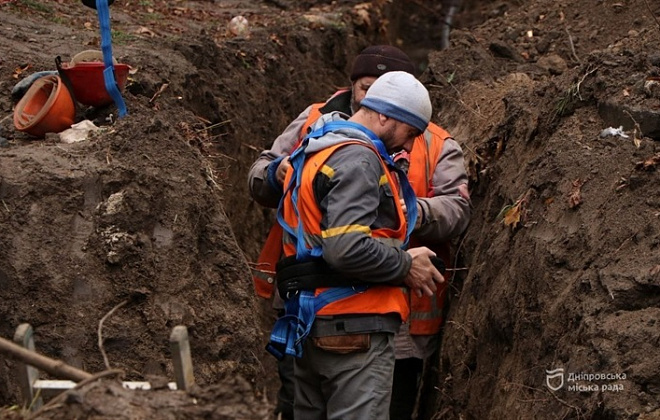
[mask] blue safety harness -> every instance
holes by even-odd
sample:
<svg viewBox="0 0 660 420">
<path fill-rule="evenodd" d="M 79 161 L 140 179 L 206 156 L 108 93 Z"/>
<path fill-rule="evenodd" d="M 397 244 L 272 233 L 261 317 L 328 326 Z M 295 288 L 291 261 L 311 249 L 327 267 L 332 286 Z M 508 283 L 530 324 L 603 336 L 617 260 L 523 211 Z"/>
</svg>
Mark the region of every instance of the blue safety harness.
<svg viewBox="0 0 660 420">
<path fill-rule="evenodd" d="M 306 261 L 322 257 L 322 248 L 319 244 L 309 248 L 305 244 L 303 223 L 298 210 L 299 189 L 302 181 L 302 175 L 306 157 L 305 151 L 310 139 L 322 137 L 328 133 L 343 129 L 353 129 L 358 130 L 367 136 L 389 168 L 397 173 L 407 211 L 407 228 L 405 240 L 402 248 L 406 247 L 418 216 L 417 212 L 416 197 L 405 173 L 396 166 L 381 140 L 372 131 L 361 125 L 350 121 L 331 121 L 307 135 L 299 146 L 291 155 L 289 160 L 294 172 L 278 207 L 277 218 L 279 223 L 296 243 L 296 260 Z M 285 314 L 277 320 L 274 326 L 266 349 L 279 360 L 286 354 L 298 357 L 302 357 L 303 342 L 310 333 L 317 312 L 330 303 L 366 291 L 367 285 L 347 287 L 332 287 L 315 296 L 315 291 L 301 290 L 293 296 L 282 296 L 285 300 Z M 295 229 L 284 220 L 282 205 L 289 190 L 299 226 Z"/>
<path fill-rule="evenodd" d="M 115 79 L 114 70 L 112 48 L 112 39 L 110 27 L 110 16 L 108 0 L 96 0 L 96 6 L 99 21 L 101 40 L 101 46 L 104 62 L 104 69 L 103 73 L 105 86 L 106 90 L 113 100 L 118 109 L 118 113 L 119 117 L 124 117 L 127 113 L 127 109 Z"/>
</svg>

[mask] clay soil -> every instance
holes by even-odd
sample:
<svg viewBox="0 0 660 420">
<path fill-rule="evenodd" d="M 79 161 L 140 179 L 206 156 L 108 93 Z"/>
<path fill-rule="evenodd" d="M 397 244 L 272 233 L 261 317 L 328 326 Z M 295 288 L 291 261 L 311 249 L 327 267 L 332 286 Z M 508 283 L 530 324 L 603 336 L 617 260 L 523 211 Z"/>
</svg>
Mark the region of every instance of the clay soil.
<svg viewBox="0 0 660 420">
<path fill-rule="evenodd" d="M 274 215 L 249 199 L 245 177 L 252 161 L 308 103 L 321 101 L 345 83 L 352 58 L 369 43 L 396 43 L 417 61 L 420 78 L 431 91 L 436 122 L 448 129 L 464 148 L 474 208 L 472 223 L 455 244 L 456 262 L 442 347 L 429 365 L 418 410 L 420 419 L 660 419 L 660 31 L 660 6 L 652 0 L 604 0 L 466 1 L 454 19 L 449 48 L 440 51 L 441 20 L 447 9 L 436 2 L 272 1 L 117 1 L 111 7 L 114 56 L 132 68 L 124 95 L 129 114 L 118 119 L 116 106 L 77 109 L 76 121 L 89 119 L 102 129 L 80 143 L 65 144 L 53 133 L 40 140 L 14 129 L 12 88 L 31 73 L 55 69 L 55 56 L 67 61 L 80 51 L 100 48 L 97 14 L 76 0 L 0 0 L 0 336 L 11 339 L 20 323 L 33 325 L 37 352 L 91 373 L 120 369 L 48 403 L 33 419 L 265 419 L 271 416 L 277 382 L 273 358 L 263 350 L 274 313 L 254 295 L 249 274 Z M 177 324 L 188 328 L 197 387 L 188 392 L 159 389 L 174 376 L 168 336 Z M 0 418 L 26 418 L 12 355 L 1 354 L 0 371 Z M 133 392 L 120 387 L 119 381 L 149 380 L 157 390 Z M 237 36 L 228 29 L 229 20 L 238 15 L 246 17 L 250 31 Z M 621 128 L 623 135 L 601 136 L 608 127 Z M 563 376 L 546 373 L 563 368 Z"/>
</svg>

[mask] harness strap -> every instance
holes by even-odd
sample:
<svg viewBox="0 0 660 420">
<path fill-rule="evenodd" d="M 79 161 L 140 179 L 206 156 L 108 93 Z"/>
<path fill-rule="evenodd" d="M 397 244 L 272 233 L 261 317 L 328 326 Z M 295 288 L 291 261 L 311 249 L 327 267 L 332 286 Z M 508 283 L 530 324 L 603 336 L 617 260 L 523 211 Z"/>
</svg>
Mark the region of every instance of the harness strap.
<svg viewBox="0 0 660 420">
<path fill-rule="evenodd" d="M 311 138 L 318 138 L 330 132 L 343 129 L 353 129 L 365 133 L 389 169 L 397 173 L 401 187 L 402 193 L 408 212 L 406 236 L 402 248 L 406 247 L 418 216 L 417 211 L 416 197 L 405 173 L 396 166 L 381 140 L 372 131 L 361 125 L 350 121 L 331 121 L 304 137 L 300 146 L 290 156 L 289 160 L 293 168 L 294 172 L 278 206 L 277 218 L 280 226 L 296 240 L 296 260 L 301 261 L 308 261 L 312 258 L 322 258 L 322 247 L 318 245 L 308 249 L 304 238 L 303 221 L 298 212 L 298 196 L 306 156 L 305 151 Z M 266 350 L 280 360 L 287 354 L 302 358 L 303 342 L 310 333 L 317 312 L 330 303 L 367 290 L 368 285 L 356 285 L 351 287 L 332 287 L 315 296 L 315 291 L 301 291 L 294 296 L 287 299 L 285 303 L 285 315 L 279 318 L 274 325 Z M 298 222 L 297 229 L 293 229 L 284 219 L 282 208 L 285 198 L 289 190 Z"/>
<path fill-rule="evenodd" d="M 115 80 L 112 49 L 112 40 L 110 28 L 110 14 L 108 4 L 108 0 L 96 0 L 96 7 L 98 14 L 101 38 L 101 48 L 103 53 L 104 65 L 105 67 L 103 73 L 106 90 L 113 100 L 118 109 L 119 117 L 124 117 L 127 113 L 126 106 L 120 92 L 117 84 Z"/>
<path fill-rule="evenodd" d="M 298 191 L 301 184 L 303 168 L 306 156 L 305 151 L 310 138 L 318 138 L 328 133 L 342 129 L 354 129 L 364 133 L 375 147 L 379 154 L 390 170 L 396 172 L 401 186 L 401 191 L 407 210 L 407 225 L 406 236 L 401 248 L 406 249 L 418 216 L 416 196 L 405 172 L 395 164 L 392 158 L 388 153 L 382 141 L 372 131 L 361 125 L 350 121 L 331 121 L 306 136 L 299 147 L 291 154 L 289 160 L 294 170 L 294 175 L 283 193 L 277 213 L 277 220 L 286 232 L 296 239 L 296 254 L 299 260 L 305 260 L 311 257 L 320 257 L 322 253 L 321 246 L 316 246 L 310 249 L 306 247 L 302 226 L 303 222 L 298 213 L 298 208 L 295 204 L 293 208 L 298 219 L 298 227 L 295 231 L 284 219 L 282 212 L 284 202 L 287 192 L 291 190 L 291 198 L 294 204 L 298 202 Z"/>
<path fill-rule="evenodd" d="M 277 286 L 280 296 L 286 299 L 291 296 L 295 296 L 300 290 L 314 290 L 318 288 L 341 287 L 351 287 L 365 284 L 365 282 L 355 278 L 349 278 L 340 274 L 326 263 L 324 259 L 320 258 L 314 259 L 307 261 L 298 261 L 295 255 L 281 259 L 276 266 L 276 273 Z"/>
<path fill-rule="evenodd" d="M 366 290 L 368 286 L 363 286 L 331 288 L 315 296 L 313 291 L 301 291 L 294 297 L 285 301 L 285 315 L 277 319 L 271 333 L 270 341 L 265 348 L 268 352 L 280 360 L 287 354 L 298 358 L 302 357 L 304 340 L 308 337 L 315 319 L 316 313 L 328 304 Z"/>
</svg>

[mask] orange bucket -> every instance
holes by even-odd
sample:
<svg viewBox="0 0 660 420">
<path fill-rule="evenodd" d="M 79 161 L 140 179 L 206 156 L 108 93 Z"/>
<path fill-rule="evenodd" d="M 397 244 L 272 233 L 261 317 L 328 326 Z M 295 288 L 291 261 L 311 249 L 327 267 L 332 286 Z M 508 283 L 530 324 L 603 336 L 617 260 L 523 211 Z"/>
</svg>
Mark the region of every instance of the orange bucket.
<svg viewBox="0 0 660 420">
<path fill-rule="evenodd" d="M 80 103 L 88 106 L 99 107 L 110 104 L 113 100 L 106 90 L 103 73 L 105 69 L 102 51 L 94 50 L 86 50 L 77 54 L 71 59 L 70 63 L 62 63 L 59 69 L 65 78 L 69 80 L 70 84 L 75 100 Z M 120 91 L 124 90 L 128 77 L 130 67 L 125 64 L 119 64 L 113 56 L 112 60 L 114 71 L 115 81 Z"/>
<path fill-rule="evenodd" d="M 103 62 L 78 62 L 73 65 L 67 63 L 63 63 L 61 69 L 70 81 L 75 99 L 82 104 L 95 107 L 107 105 L 113 102 L 112 98 L 106 91 L 103 73 L 105 66 Z M 126 84 L 129 72 L 129 66 L 125 64 L 114 64 L 115 79 L 120 91 L 123 90 Z"/>
<path fill-rule="evenodd" d="M 49 75 L 37 79 L 30 87 L 15 107 L 13 118 L 14 125 L 17 130 L 38 137 L 42 137 L 49 132 L 58 133 L 68 128 L 73 124 L 75 116 L 75 105 L 70 93 L 58 75 Z"/>
</svg>

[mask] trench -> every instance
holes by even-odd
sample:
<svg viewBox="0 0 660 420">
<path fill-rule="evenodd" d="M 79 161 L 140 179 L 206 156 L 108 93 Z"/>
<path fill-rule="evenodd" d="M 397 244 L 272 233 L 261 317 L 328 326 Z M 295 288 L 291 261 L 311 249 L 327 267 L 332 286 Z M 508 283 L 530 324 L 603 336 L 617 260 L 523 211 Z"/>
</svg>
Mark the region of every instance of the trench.
<svg viewBox="0 0 660 420">
<path fill-rule="evenodd" d="M 447 19 L 442 4 L 433 2 L 412 2 L 399 0 L 385 6 L 383 19 L 388 22 L 386 32 L 377 31 L 362 33 L 358 38 L 352 38 L 340 29 L 292 35 L 299 50 L 288 53 L 291 57 L 298 60 L 298 78 L 291 78 L 288 67 L 275 63 L 266 69 L 267 79 L 245 73 L 240 83 L 250 87 L 249 91 L 239 94 L 244 100 L 234 104 L 223 104 L 221 91 L 202 91 L 196 78 L 188 78 L 186 89 L 190 98 L 195 97 L 193 112 L 215 124 L 226 120 L 241 121 L 241 124 L 221 125 L 211 133 L 212 137 L 232 139 L 226 143 L 213 144 L 215 152 L 232 157 L 216 167 L 216 171 L 223 180 L 224 190 L 224 207 L 237 242 L 249 261 L 256 261 L 261 246 L 274 219 L 274 211 L 260 206 L 251 199 L 247 191 L 247 175 L 251 164 L 258 156 L 258 152 L 269 147 L 286 125 L 311 103 L 322 101 L 335 91 L 337 86 L 347 86 L 351 61 L 365 46 L 377 44 L 392 44 L 398 46 L 409 55 L 417 67 L 418 77 L 423 74 L 428 64 L 428 53 L 440 49 L 448 32 Z M 221 80 L 227 65 L 219 60 L 227 57 L 219 51 L 215 54 L 208 54 L 208 48 L 217 49 L 211 44 L 199 49 L 182 49 L 188 60 L 203 73 L 210 73 Z M 436 392 L 434 386 L 440 374 L 437 369 L 427 369 L 418 406 L 418 420 L 429 419 L 434 415 Z M 274 358 L 264 352 L 261 360 L 268 373 L 269 400 L 275 401 L 279 382 Z M 275 315 L 267 302 L 261 302 L 262 331 L 269 332 Z M 257 105 L 258 98 L 277 98 L 261 112 L 254 112 L 251 108 Z M 437 354 L 429 364 L 437 367 L 439 362 Z M 214 60 L 209 57 L 221 57 Z"/>
<path fill-rule="evenodd" d="M 499 36 L 501 26 L 485 31 L 465 23 L 478 24 L 481 3 L 492 17 L 521 2 L 462 1 L 476 8 L 456 13 L 456 20 L 474 31 L 454 32 L 455 42 L 446 52 L 435 54 L 442 30 L 433 25 L 439 17 L 416 1 L 387 3 L 382 19 L 388 22 L 384 33 L 376 21 L 373 28 L 352 31 L 337 25 L 320 32 L 284 27 L 276 36 L 286 37 L 284 56 L 276 44 L 257 37 L 251 42 L 228 41 L 220 47 L 211 40 L 197 38 L 178 41 L 172 59 L 179 59 L 178 73 L 170 72 L 178 111 L 184 102 L 193 114 L 208 120 L 209 143 L 204 145 L 215 152 L 202 169 L 211 164 L 223 191 L 206 200 L 208 178 L 199 178 L 199 189 L 185 189 L 193 204 L 196 195 L 206 197 L 175 214 L 191 214 L 196 221 L 212 209 L 210 223 L 194 224 L 194 233 L 181 238 L 194 244 L 173 254 L 195 258 L 190 266 L 199 278 L 213 277 L 206 287 L 223 292 L 221 301 L 231 308 L 238 303 L 253 308 L 247 275 L 221 277 L 241 284 L 241 288 L 218 289 L 218 275 L 244 264 L 236 256 L 234 238 L 248 261 L 254 261 L 273 218 L 273 211 L 254 204 L 246 192 L 246 173 L 256 157 L 307 104 L 325 99 L 336 87 L 346 85 L 349 63 L 361 48 L 372 43 L 397 43 L 418 62 L 420 72 L 435 88 L 440 123 L 485 157 L 504 152 L 473 184 L 473 217 L 463 248 L 468 260 L 459 306 L 454 303 L 444 333 L 442 355 L 432 360 L 420 402 L 419 419 L 462 418 L 653 418 L 658 413 L 657 350 L 658 288 L 657 171 L 635 171 L 625 186 L 618 171 L 657 151 L 657 146 L 644 141 L 641 148 L 616 140 L 591 142 L 587 153 L 582 143 L 565 140 L 596 128 L 597 123 L 617 115 L 591 108 L 591 100 L 566 115 L 546 121 L 543 115 L 557 116 L 553 98 L 583 74 L 575 67 L 565 77 L 534 81 L 520 72 L 520 64 L 502 60 L 481 47 Z M 270 386 L 270 403 L 277 385 L 273 358 L 263 352 L 258 364 L 248 353 L 257 340 L 252 313 L 248 323 L 223 311 L 217 323 L 200 316 L 196 326 L 199 335 L 219 339 L 195 341 L 201 381 L 211 382 L 220 362 L 234 361 L 249 374 Z M 75 198 L 57 201 L 63 211 L 53 212 L 48 199 L 30 206 L 33 193 L 49 198 L 52 187 L 62 178 L 57 171 L 53 180 L 43 184 L 41 175 L 30 186 L 31 194 L 3 191 L 18 200 L 15 206 L 5 197 L 4 216 L 15 208 L 19 225 L 28 227 L 27 210 L 51 209 L 39 221 L 52 222 L 51 213 L 70 218 L 62 238 L 72 229 L 73 241 L 60 247 L 79 255 L 90 225 L 76 216 L 76 205 L 82 212 L 104 195 L 84 182 Z M 25 288 L 31 298 L 45 302 L 37 309 L 27 308 L 28 317 L 54 318 L 58 305 L 51 305 L 51 290 L 60 283 L 60 260 L 44 261 L 34 256 L 19 267 L 5 263 L 0 268 L 0 284 L 12 284 L 17 277 L 20 287 L 37 278 L 40 288 Z M 548 393 L 546 370 L 562 366 L 577 371 L 631 373 L 623 394 Z M 156 202 L 153 209 L 138 205 L 133 214 L 154 250 L 172 243 L 170 227 L 150 220 L 177 220 L 169 208 L 159 209 L 166 199 L 149 191 L 166 191 L 170 184 L 150 175 L 139 178 L 155 182 L 153 188 L 132 190 L 134 203 Z M 66 316 L 51 334 L 41 334 L 40 347 L 77 363 L 77 354 L 62 354 L 94 341 L 59 327 L 74 319 Z M 150 335 L 144 338 L 129 334 L 127 340 L 144 352 L 171 326 L 158 323 L 165 312 L 182 312 L 158 298 L 149 312 L 140 312 Z M 533 225 L 517 230 L 503 228 L 497 213 L 529 187 Z M 158 267 L 172 267 L 147 249 L 148 271 L 127 264 L 124 271 L 89 266 L 91 274 L 111 272 L 119 290 L 132 290 L 134 274 L 154 273 Z M 488 127 L 451 101 L 451 90 L 494 110 Z M 568 208 L 564 197 L 575 177 L 589 175 L 584 203 L 578 210 Z M 98 179 L 98 187 L 115 194 L 135 173 L 123 170 Z M 146 75 L 132 93 L 144 102 L 154 96 L 161 79 Z M 167 125 L 155 118 L 142 131 L 126 126 L 150 139 L 162 140 Z M 0 384 L 0 398 L 13 392 L 11 364 L 1 363 L 0 374 L 9 379 Z M 91 240 L 104 258 L 104 227 L 121 219 L 98 218 L 101 233 Z M 153 362 L 125 361 L 139 372 L 159 372 L 158 359 Z M 190 138 L 170 135 L 168 146 L 177 151 L 190 147 Z M 90 286 L 79 281 L 71 285 L 75 297 L 88 297 Z M 29 248 L 60 254 L 51 238 Z M 268 332 L 274 315 L 264 302 L 262 331 Z M 197 170 L 198 158 L 185 154 L 180 166 Z M 24 268 L 50 268 L 52 282 Z M 7 325 L 20 321 L 6 298 Z M 96 317 L 88 315 L 85 327 L 94 334 L 97 320 L 109 307 Z M 457 68 L 461 70 L 452 86 L 439 86 Z M 119 149 L 131 144 L 111 136 L 106 140 Z M 236 352 L 226 344 L 232 332 L 241 346 Z M 484 82 L 496 73 L 502 75 L 513 71 L 494 84 Z M 100 366 L 99 358 L 85 356 L 93 370 Z M 617 35 L 608 31 L 602 35 L 608 43 Z M 105 297 L 113 290 L 90 289 Z M 63 335 L 74 337 L 62 350 Z M 219 252 L 223 258 L 197 258 Z M 626 8 L 619 4 L 612 13 L 621 14 Z M 547 39 L 552 39 L 548 23 L 544 25 Z M 427 56 L 433 71 L 425 71 Z M 38 166 L 23 165 L 25 173 Z M 233 228 L 229 232 L 223 209 Z M 590 156 L 588 167 L 579 159 Z M 155 289 L 173 295 L 171 288 Z M 181 287 L 192 285 L 187 276 Z M 83 328 L 76 317 L 74 327 Z"/>
</svg>

